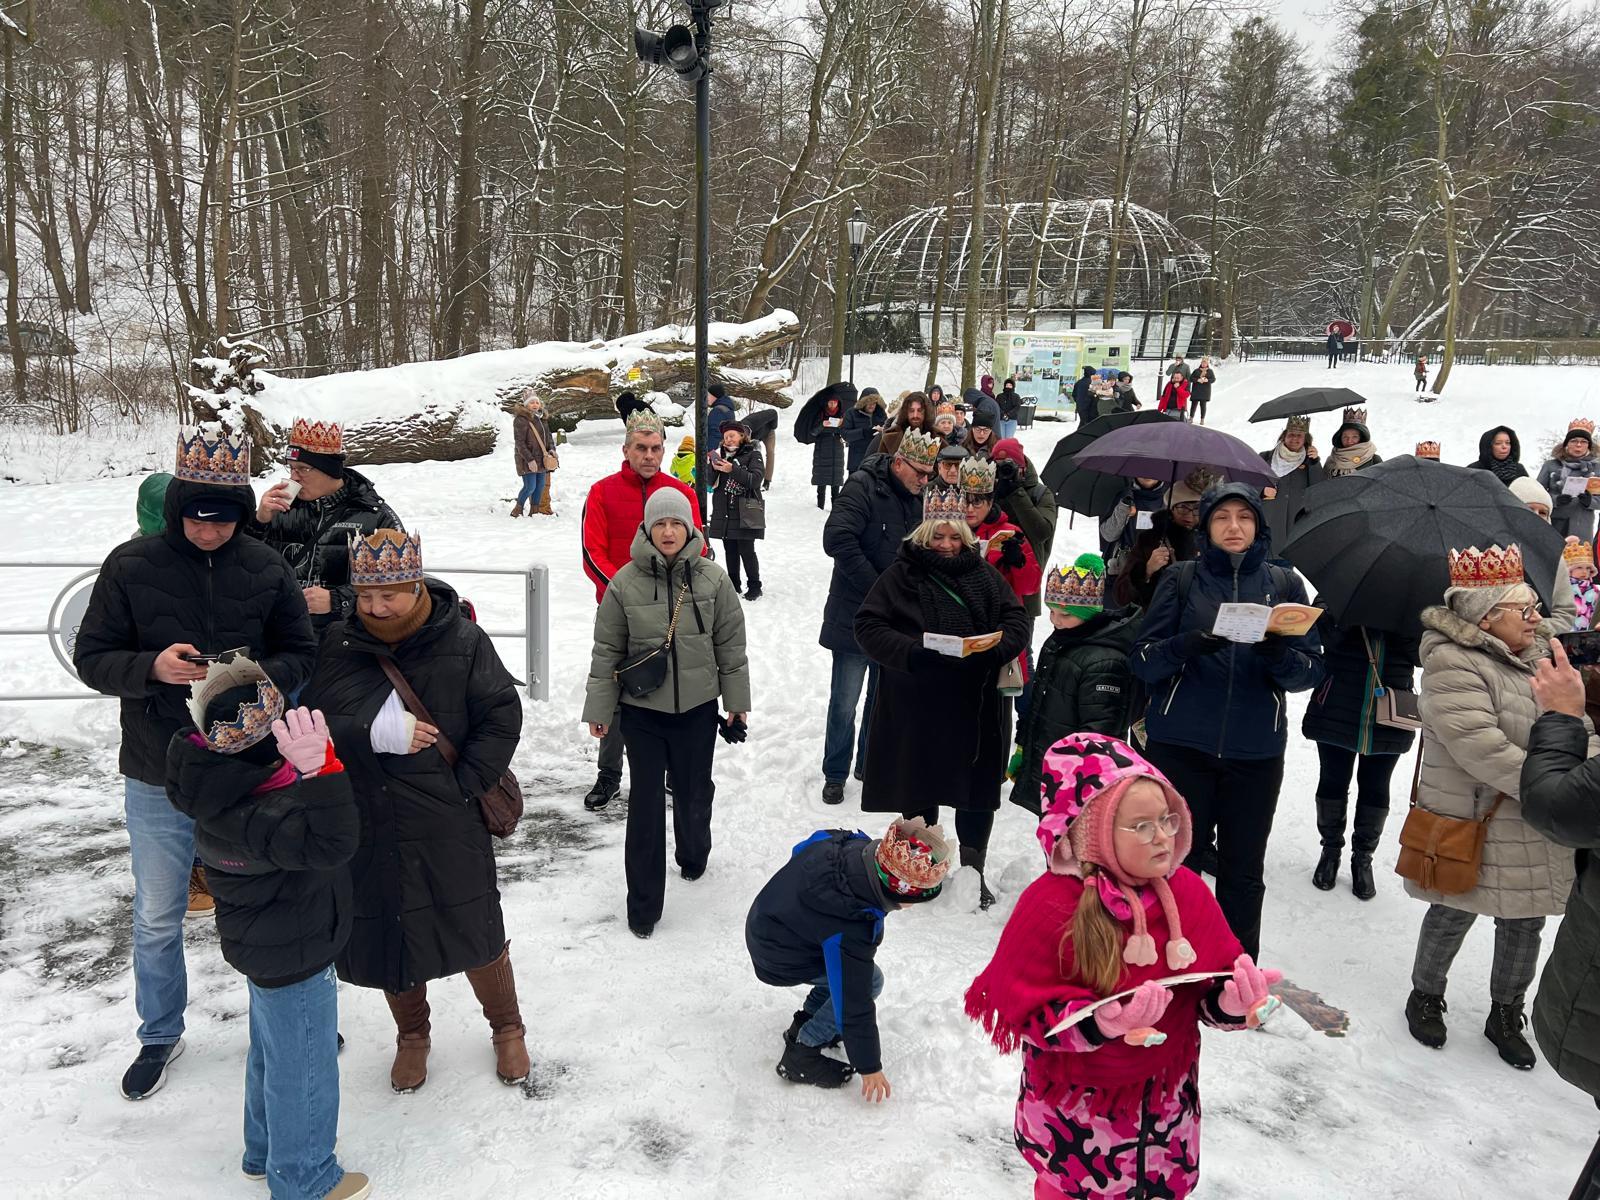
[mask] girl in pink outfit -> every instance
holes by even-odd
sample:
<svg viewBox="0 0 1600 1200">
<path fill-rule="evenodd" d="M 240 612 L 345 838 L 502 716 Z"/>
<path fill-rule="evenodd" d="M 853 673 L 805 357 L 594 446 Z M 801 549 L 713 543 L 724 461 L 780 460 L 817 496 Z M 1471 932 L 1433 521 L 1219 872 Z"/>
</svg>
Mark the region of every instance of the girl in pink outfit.
<svg viewBox="0 0 1600 1200">
<path fill-rule="evenodd" d="M 1022 1047 L 1024 1065 L 1015 1125 L 1015 1144 L 1036 1173 L 1035 1198 L 1177 1200 L 1190 1195 L 1198 1182 L 1200 1110 L 1197 1081 L 1201 1022 L 1224 1030 L 1251 1027 L 1276 1004 L 1267 989 L 1282 976 L 1257 968 L 1232 934 L 1210 890 L 1182 862 L 1191 844 L 1191 825 L 1186 803 L 1163 775 L 1126 743 L 1106 735 L 1078 733 L 1058 741 L 1044 757 L 1040 837 L 1048 870 L 1021 894 L 991 962 L 966 993 L 966 1009 L 1004 1053 Z M 1104 1005 L 1068 1031 L 1049 1033 L 1062 1019 L 1102 998 L 1133 987 L 1134 995 Z M 1156 980 L 1192 971 L 1231 971 L 1229 978 L 1166 987 Z"/>
</svg>

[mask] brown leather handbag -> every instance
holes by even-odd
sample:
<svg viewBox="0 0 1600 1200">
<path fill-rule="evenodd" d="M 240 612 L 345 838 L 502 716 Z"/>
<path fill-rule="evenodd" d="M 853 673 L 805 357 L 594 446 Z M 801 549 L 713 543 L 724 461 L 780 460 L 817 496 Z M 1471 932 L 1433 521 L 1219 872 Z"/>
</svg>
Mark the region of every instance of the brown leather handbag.
<svg viewBox="0 0 1600 1200">
<path fill-rule="evenodd" d="M 1400 833 L 1401 848 L 1396 867 L 1397 874 L 1418 884 L 1426 890 L 1447 896 L 1464 894 L 1477 886 L 1488 824 L 1506 796 L 1498 792 L 1492 806 L 1481 819 L 1467 820 L 1443 816 L 1420 807 L 1416 801 L 1422 754 L 1419 748 L 1417 770 L 1414 780 L 1410 807 Z"/>
<path fill-rule="evenodd" d="M 505 839 L 513 833 L 524 811 L 524 803 L 519 781 L 509 768 L 479 798 L 480 813 L 487 829 L 494 837 Z M 380 666 L 410 712 L 418 719 L 439 728 L 392 658 L 379 656 Z M 453 771 L 459 758 L 455 747 L 440 728 L 435 747 Z"/>
</svg>

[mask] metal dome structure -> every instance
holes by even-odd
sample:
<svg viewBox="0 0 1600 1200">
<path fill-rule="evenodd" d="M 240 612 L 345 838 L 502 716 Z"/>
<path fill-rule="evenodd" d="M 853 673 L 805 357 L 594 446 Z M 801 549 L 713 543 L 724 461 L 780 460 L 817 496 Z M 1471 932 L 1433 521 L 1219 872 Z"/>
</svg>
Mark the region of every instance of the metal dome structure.
<svg viewBox="0 0 1600 1200">
<path fill-rule="evenodd" d="M 987 208 L 982 253 L 981 339 L 987 341 L 998 328 L 1020 328 L 1028 322 L 1030 278 L 1038 265 L 1033 300 L 1034 327 L 1042 331 L 1101 328 L 1114 201 L 1103 199 L 1020 203 Z M 1154 357 L 1203 347 L 1206 334 L 1206 302 L 1210 267 L 1207 255 L 1160 214 L 1131 203 L 1127 207 L 1115 288 L 1114 327 L 1132 332 L 1134 356 Z M 925 349 L 931 339 L 939 264 L 948 208 L 942 205 L 918 210 L 887 227 L 863 252 L 855 286 L 855 315 L 862 337 L 883 349 Z M 942 344 L 949 347 L 956 341 L 965 304 L 968 257 L 972 251 L 969 207 L 949 208 L 950 244 L 940 317 Z"/>
</svg>

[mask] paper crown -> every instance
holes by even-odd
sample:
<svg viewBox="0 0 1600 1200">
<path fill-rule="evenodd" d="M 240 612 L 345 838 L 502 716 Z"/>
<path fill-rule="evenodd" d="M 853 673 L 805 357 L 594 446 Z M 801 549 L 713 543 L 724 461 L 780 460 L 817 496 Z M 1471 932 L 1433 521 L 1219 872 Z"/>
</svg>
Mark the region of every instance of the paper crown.
<svg viewBox="0 0 1600 1200">
<path fill-rule="evenodd" d="M 325 455 L 342 457 L 345 453 L 342 436 L 342 427 L 339 423 L 318 421 L 310 422 L 303 418 L 297 418 L 294 423 L 289 441 L 290 448 Z"/>
<path fill-rule="evenodd" d="M 930 898 L 938 892 L 950 867 L 950 850 L 940 825 L 927 826 L 923 818 L 899 818 L 888 829 L 878 845 L 875 856 L 881 880 L 893 895 L 903 899 Z"/>
<path fill-rule="evenodd" d="M 418 582 L 423 579 L 423 566 L 419 534 L 408 534 L 401 530 L 381 529 L 366 537 L 352 536 L 349 545 L 349 582 L 352 587 L 385 586 Z"/>
<path fill-rule="evenodd" d="M 1311 419 L 1310 415 L 1291 415 L 1287 420 L 1286 431 L 1306 433 L 1310 432 Z"/>
<path fill-rule="evenodd" d="M 1514 543 L 1504 548 L 1494 544 L 1482 551 L 1473 546 L 1461 551 L 1451 550 L 1448 555 L 1450 586 L 1454 588 L 1502 588 L 1523 583 L 1525 574 L 1522 554 L 1518 545 Z"/>
<path fill-rule="evenodd" d="M 997 469 L 994 463 L 988 460 L 974 456 L 970 456 L 962 460 L 959 470 L 960 486 L 970 495 L 986 496 L 994 493 L 996 483 Z"/>
<path fill-rule="evenodd" d="M 940 402 L 935 409 L 935 417 L 948 415 L 953 418 L 957 411 L 956 406 L 953 402 L 946 400 Z"/>
<path fill-rule="evenodd" d="M 1595 421 L 1585 418 L 1580 417 L 1572 420 L 1569 424 L 1568 432 L 1581 431 L 1587 435 L 1593 435 L 1596 427 Z"/>
<path fill-rule="evenodd" d="M 178 432 L 177 459 L 174 477 L 179 480 L 235 486 L 249 486 L 251 445 L 247 435 L 235 437 L 224 432 L 208 438 L 203 428 L 184 426 Z"/>
<path fill-rule="evenodd" d="M 1089 567 L 1075 564 L 1060 567 L 1046 575 L 1044 590 L 1044 602 L 1047 607 L 1058 611 L 1073 608 L 1100 610 L 1104 608 L 1104 575 Z"/>
<path fill-rule="evenodd" d="M 966 525 L 966 495 L 960 488 L 928 487 L 923 491 L 923 522 L 949 522 Z"/>
<path fill-rule="evenodd" d="M 226 662 L 213 662 L 208 665 L 206 677 L 190 685 L 189 713 L 207 747 L 220 754 L 236 754 L 254 746 L 265 738 L 284 711 L 284 697 L 259 665 L 240 654 Z M 227 691 L 252 683 L 256 684 L 256 700 L 241 705 L 233 719 L 214 721 L 208 730 L 204 724 L 206 710 L 214 699 Z"/>
<path fill-rule="evenodd" d="M 1438 441 L 1424 441 L 1417 443 L 1414 456 L 1420 459 L 1430 459 L 1436 461 L 1440 460 L 1441 446 Z"/>
<path fill-rule="evenodd" d="M 636 433 L 655 433 L 664 436 L 664 425 L 660 417 L 652 411 L 646 410 L 642 410 L 632 413 L 625 422 L 625 429 L 628 436 Z"/>
<path fill-rule="evenodd" d="M 1595 563 L 1594 555 L 1591 546 L 1586 542 L 1574 536 L 1568 536 L 1563 549 L 1563 559 L 1569 565 L 1585 565 L 1593 567 Z"/>
<path fill-rule="evenodd" d="M 938 453 L 943 444 L 942 438 L 917 430 L 907 430 L 900 441 L 897 453 L 900 457 L 913 464 L 931 469 L 935 466 Z"/>
<path fill-rule="evenodd" d="M 1343 422 L 1347 424 L 1356 424 L 1366 426 L 1368 417 L 1367 409 L 1359 407 L 1346 407 L 1343 412 Z"/>
</svg>

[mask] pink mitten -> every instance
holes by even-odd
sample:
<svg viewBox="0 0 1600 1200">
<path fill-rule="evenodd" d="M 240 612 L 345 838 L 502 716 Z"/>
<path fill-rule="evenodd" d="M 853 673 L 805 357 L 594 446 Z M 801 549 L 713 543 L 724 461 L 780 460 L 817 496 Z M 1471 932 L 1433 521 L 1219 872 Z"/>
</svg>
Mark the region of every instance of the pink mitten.
<svg viewBox="0 0 1600 1200">
<path fill-rule="evenodd" d="M 274 722 L 272 728 L 280 753 L 303 777 L 312 777 L 319 773 L 325 762 L 329 736 L 324 715 L 320 710 L 314 712 L 302 707 L 285 711 L 283 718 Z"/>
<path fill-rule="evenodd" d="M 1142 984 L 1125 1001 L 1112 1001 L 1097 1009 L 1093 1018 L 1101 1032 L 1108 1038 L 1121 1038 L 1133 1046 L 1157 1046 L 1166 1040 L 1166 1035 L 1151 1028 L 1164 1013 L 1172 998 L 1171 992 L 1160 984 L 1152 980 Z"/>
<path fill-rule="evenodd" d="M 1281 971 L 1259 968 L 1248 954 L 1243 954 L 1235 961 L 1233 978 L 1224 983 L 1217 1005 L 1226 1013 L 1246 1019 L 1248 1025 L 1254 1027 L 1276 1010 L 1280 1002 L 1269 993 L 1269 988 L 1283 979 Z"/>
</svg>

